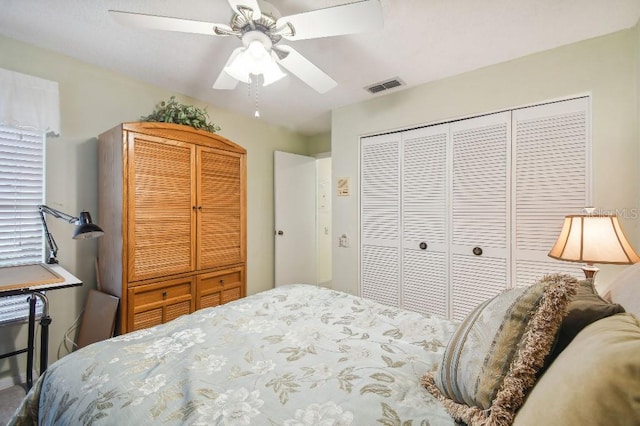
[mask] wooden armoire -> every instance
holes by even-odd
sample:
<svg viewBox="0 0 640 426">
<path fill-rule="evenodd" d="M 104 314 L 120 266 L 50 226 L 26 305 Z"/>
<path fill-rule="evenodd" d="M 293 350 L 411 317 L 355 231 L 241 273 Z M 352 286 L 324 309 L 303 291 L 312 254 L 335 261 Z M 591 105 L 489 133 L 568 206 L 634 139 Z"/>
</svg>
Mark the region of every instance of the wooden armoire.
<svg viewBox="0 0 640 426">
<path fill-rule="evenodd" d="M 246 296 L 246 149 L 216 134 L 177 124 L 144 122 L 140 123 L 122 123 L 98 137 L 98 217 L 105 234 L 99 241 L 98 266 L 98 279 L 103 290 L 120 298 L 117 332 L 124 333 L 163 323 L 198 309 L 222 304 Z"/>
</svg>

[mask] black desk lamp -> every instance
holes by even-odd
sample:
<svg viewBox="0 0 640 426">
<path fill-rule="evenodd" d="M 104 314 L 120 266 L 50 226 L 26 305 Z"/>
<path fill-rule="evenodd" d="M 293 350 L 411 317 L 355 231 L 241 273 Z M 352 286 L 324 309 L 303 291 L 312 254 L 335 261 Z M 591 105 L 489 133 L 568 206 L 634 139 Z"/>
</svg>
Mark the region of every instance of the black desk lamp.
<svg viewBox="0 0 640 426">
<path fill-rule="evenodd" d="M 47 263 L 52 264 L 58 263 L 57 257 L 58 247 L 52 235 L 48 229 L 45 218 L 44 213 L 49 214 L 59 219 L 65 220 L 69 223 L 76 224 L 76 227 L 72 236 L 73 239 L 90 239 L 100 237 L 104 234 L 103 230 L 98 226 L 92 223 L 91 217 L 89 212 L 85 211 L 80 212 L 79 216 L 75 217 L 57 210 L 51 208 L 45 205 L 39 205 L 39 211 L 49 249 L 49 255 Z"/>
<path fill-rule="evenodd" d="M 48 264 L 58 264 L 57 257 L 58 247 L 54 239 L 47 226 L 44 214 L 49 214 L 55 217 L 77 225 L 71 238 L 76 239 L 88 239 L 100 237 L 105 234 L 99 226 L 93 224 L 89 212 L 83 211 L 76 217 L 51 208 L 45 205 L 38 205 L 39 212 L 44 229 L 49 249 Z M 48 300 L 44 293 L 37 291 L 30 292 L 34 297 L 30 297 L 29 336 L 29 342 L 33 342 L 34 334 L 33 318 L 35 317 L 36 298 L 40 298 L 43 304 L 43 311 L 40 322 L 42 328 L 41 339 L 41 350 L 40 357 L 41 375 L 46 368 L 48 359 L 48 328 L 51 322 L 51 319 L 48 313 Z M 27 372 L 27 384 L 30 389 L 32 382 L 31 375 L 31 371 Z M 32 365 L 32 360 L 28 359 L 27 365 Z"/>
</svg>

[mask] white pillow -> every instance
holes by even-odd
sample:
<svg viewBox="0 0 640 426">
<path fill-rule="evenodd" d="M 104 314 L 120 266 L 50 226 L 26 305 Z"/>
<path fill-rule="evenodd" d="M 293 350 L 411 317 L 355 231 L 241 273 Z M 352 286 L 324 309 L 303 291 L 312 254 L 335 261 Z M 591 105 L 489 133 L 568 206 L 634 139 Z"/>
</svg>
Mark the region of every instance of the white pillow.
<svg viewBox="0 0 640 426">
<path fill-rule="evenodd" d="M 626 311 L 640 317 L 640 262 L 624 269 L 610 284 L 604 298 L 614 303 L 618 303 L 624 307 Z"/>
</svg>

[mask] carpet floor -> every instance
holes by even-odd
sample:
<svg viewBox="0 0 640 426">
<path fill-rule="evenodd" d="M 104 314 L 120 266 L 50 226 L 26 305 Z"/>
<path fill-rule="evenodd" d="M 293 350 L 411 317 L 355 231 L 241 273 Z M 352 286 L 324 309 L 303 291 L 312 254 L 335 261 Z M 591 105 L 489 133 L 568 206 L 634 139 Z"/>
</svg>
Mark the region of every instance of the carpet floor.
<svg viewBox="0 0 640 426">
<path fill-rule="evenodd" d="M 8 421 L 12 416 L 26 394 L 26 390 L 24 386 L 20 385 L 16 385 L 2 390 L 0 390 L 0 425 L 6 425 Z"/>
</svg>

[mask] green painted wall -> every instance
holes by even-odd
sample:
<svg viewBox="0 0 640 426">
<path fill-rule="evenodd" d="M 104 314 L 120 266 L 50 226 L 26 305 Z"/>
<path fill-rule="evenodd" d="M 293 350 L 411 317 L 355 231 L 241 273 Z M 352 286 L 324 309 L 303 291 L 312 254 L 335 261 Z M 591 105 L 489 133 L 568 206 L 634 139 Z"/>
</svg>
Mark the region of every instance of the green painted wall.
<svg viewBox="0 0 640 426">
<path fill-rule="evenodd" d="M 325 154 L 330 153 L 331 149 L 331 132 L 327 132 L 314 135 L 307 137 L 308 155 L 313 156 L 320 154 Z"/>
<path fill-rule="evenodd" d="M 333 248 L 333 288 L 358 293 L 358 142 L 360 136 L 392 129 L 404 128 L 585 93 L 591 94 L 593 101 L 593 139 L 594 205 L 601 208 L 638 208 L 640 204 L 639 160 L 640 108 L 640 28 L 636 28 L 566 46 L 340 108 L 332 112 L 332 132 L 314 136 L 302 136 L 289 130 L 208 106 L 212 119 L 223 127 L 220 134 L 248 149 L 248 292 L 253 293 L 273 287 L 273 150 L 310 155 L 331 152 L 334 189 L 337 177 L 351 177 L 351 197 L 332 198 L 332 241 L 345 232 L 351 237 L 351 248 Z M 122 121 L 134 121 L 151 111 L 157 102 L 174 94 L 163 89 L 26 44 L 0 37 L 0 67 L 56 81 L 60 84 L 62 137 L 47 140 L 47 204 L 64 211 L 75 212 L 84 209 L 96 212 L 96 135 Z M 52 230 L 60 247 L 59 258 L 62 265 L 86 283 L 82 288 L 50 292 L 52 323 L 50 361 L 56 359 L 66 331 L 81 312 L 87 289 L 95 286 L 94 261 L 97 249 L 94 241 L 75 241 L 63 237 L 70 232 L 69 225 L 50 220 Z M 0 326 L 0 352 L 11 351 L 26 342 L 25 326 Z M 23 359 L 14 358 L 0 361 L 0 379 L 25 372 Z M 640 249 L 640 227 L 637 219 L 622 222 L 634 245 Z M 599 280 L 606 282 L 620 267 L 603 268 Z M 178 95 L 180 102 L 200 103 Z"/>
<path fill-rule="evenodd" d="M 334 188 L 337 177 L 351 177 L 353 195 L 349 197 L 333 197 L 332 224 L 334 242 L 343 233 L 349 234 L 352 242 L 350 248 L 333 248 L 333 288 L 357 294 L 359 283 L 359 207 L 358 199 L 359 140 L 361 136 L 471 116 L 488 112 L 509 109 L 576 95 L 588 94 L 592 95 L 593 189 L 593 206 L 603 209 L 638 209 L 640 200 L 638 101 L 638 83 L 640 76 L 637 69 L 639 36 L 637 26 L 631 29 L 569 45 L 466 73 L 334 110 L 332 114 L 332 150 Z M 640 249 L 640 221 L 637 216 L 622 221 L 622 225 L 634 246 Z M 604 284 L 623 267 L 603 267 L 597 281 Z"/>
<path fill-rule="evenodd" d="M 0 37 L 0 67 L 59 82 L 62 129 L 60 137 L 46 140 L 46 203 L 51 207 L 74 214 L 83 209 L 89 210 L 98 224 L 100 219 L 97 215 L 97 135 L 123 121 L 137 121 L 139 117 L 150 113 L 158 102 L 168 98 L 175 93 L 67 57 L 7 38 Z M 237 115 L 209 105 L 207 109 L 212 120 L 221 126 L 220 134 L 247 148 L 248 190 L 248 250 L 247 291 L 251 294 L 272 288 L 274 272 L 273 195 L 273 151 L 277 150 L 309 155 L 308 138 L 295 132 L 254 119 Z M 94 260 L 97 252 L 96 241 L 75 241 L 69 237 L 73 227 L 61 221 L 49 220 L 49 224 L 59 246 L 58 258 L 62 266 L 81 279 L 85 284 L 82 288 L 53 291 L 49 293 L 51 308 L 50 361 L 56 360 L 64 334 L 81 312 L 88 289 L 95 286 Z M 0 351 L 9 352 L 26 342 L 26 326 L 6 326 L 0 328 Z M 26 355 L 0 361 L 0 378 L 24 373 Z M 177 99 L 182 102 L 205 106 L 197 101 L 176 94 Z M 67 354 L 62 348 L 59 355 Z"/>
</svg>

